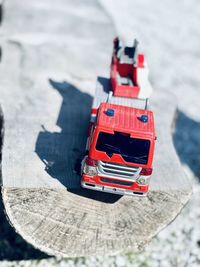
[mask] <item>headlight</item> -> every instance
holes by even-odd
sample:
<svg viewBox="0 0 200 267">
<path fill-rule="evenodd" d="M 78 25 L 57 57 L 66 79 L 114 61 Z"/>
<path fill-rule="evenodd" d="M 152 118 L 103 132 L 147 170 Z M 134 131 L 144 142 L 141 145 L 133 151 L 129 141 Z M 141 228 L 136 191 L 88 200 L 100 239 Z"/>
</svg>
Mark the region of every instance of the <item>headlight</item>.
<svg viewBox="0 0 200 267">
<path fill-rule="evenodd" d="M 83 173 L 84 173 L 89 176 L 93 176 L 97 175 L 97 166 L 96 161 L 90 158 L 88 157 L 90 156 L 86 156 L 83 162 Z"/>
<path fill-rule="evenodd" d="M 136 179 L 136 182 L 139 184 L 144 185 L 148 185 L 150 180 L 150 176 L 140 176 L 140 177 Z"/>
<path fill-rule="evenodd" d="M 97 168 L 92 166 L 90 166 L 86 164 L 85 165 L 83 171 L 86 175 L 93 176 L 97 175 Z"/>
</svg>

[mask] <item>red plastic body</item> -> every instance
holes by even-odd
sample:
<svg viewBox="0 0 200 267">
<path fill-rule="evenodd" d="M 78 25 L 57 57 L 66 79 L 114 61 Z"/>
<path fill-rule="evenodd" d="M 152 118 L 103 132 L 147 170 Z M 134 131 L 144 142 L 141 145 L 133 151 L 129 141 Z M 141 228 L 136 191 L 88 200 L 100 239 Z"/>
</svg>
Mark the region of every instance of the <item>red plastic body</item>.
<svg viewBox="0 0 200 267">
<path fill-rule="evenodd" d="M 153 160 L 155 141 L 154 119 L 152 111 L 133 108 L 106 103 L 102 103 L 98 110 L 97 119 L 95 123 L 91 123 L 89 128 L 88 147 L 88 157 L 95 161 L 99 161 L 109 162 L 126 166 L 131 166 L 136 167 L 147 168 L 151 169 Z M 131 137 L 139 139 L 150 140 L 150 146 L 147 164 L 139 164 L 127 162 L 118 154 L 113 154 L 111 158 L 104 152 L 96 150 L 96 147 L 98 136 L 100 132 L 110 133 L 114 133 L 114 131 L 130 134 Z M 123 182 L 126 180 L 119 177 L 110 179 L 109 183 L 101 179 L 103 177 L 100 173 L 93 176 L 88 175 L 83 173 L 82 178 L 82 182 L 89 184 L 92 188 L 92 185 L 96 185 L 107 186 L 114 188 L 118 188 L 132 191 L 145 194 L 149 189 L 149 185 L 141 185 L 134 181 L 129 185 L 116 184 L 115 180 Z M 143 115 L 148 115 L 148 122 L 146 123 L 140 121 L 139 119 Z M 115 115 L 111 117 L 107 116 L 106 112 L 109 108 L 113 110 Z M 95 114 L 97 110 L 93 110 L 92 113 Z"/>
<path fill-rule="evenodd" d="M 101 103 L 98 113 L 97 121 L 92 128 L 90 135 L 89 150 L 89 154 L 88 152 L 89 157 L 95 160 L 100 160 L 108 162 L 112 162 L 120 164 L 124 164 L 132 166 L 151 168 L 153 159 L 155 139 L 154 120 L 152 111 L 139 109 L 106 103 Z M 105 152 L 99 151 L 96 150 L 96 145 L 99 133 L 100 132 L 104 132 L 114 134 L 114 131 L 130 134 L 130 136 L 135 138 L 149 140 L 151 144 L 149 152 L 148 163 L 145 165 L 127 162 L 118 154 L 114 154 L 110 159 Z M 107 116 L 105 112 L 109 108 L 113 109 L 116 114 L 112 117 Z M 148 115 L 148 122 L 146 123 L 141 122 L 139 119 L 143 115 Z"/>
<path fill-rule="evenodd" d="M 147 193 L 149 188 L 149 186 L 147 185 L 140 185 L 136 182 L 133 182 L 133 184 L 129 186 L 122 185 L 118 185 L 115 183 L 108 183 L 104 182 L 100 179 L 103 177 L 99 175 L 93 176 L 89 176 L 85 174 L 83 174 L 82 177 L 82 181 L 85 183 L 92 185 L 94 184 L 95 185 L 109 186 L 110 187 L 124 189 L 129 190 L 134 192 L 143 193 Z M 123 181 L 122 179 L 118 179 L 119 181 Z"/>
<path fill-rule="evenodd" d="M 135 64 L 128 62 L 130 63 L 125 63 L 120 61 L 117 55 L 117 51 L 115 47 L 115 40 L 114 42 L 114 46 L 111 64 L 111 84 L 114 96 L 119 96 L 132 98 L 136 98 L 139 96 L 140 88 L 138 84 L 137 76 L 137 72 L 138 68 L 143 68 L 144 66 L 144 55 L 142 54 L 138 54 L 136 58 L 136 62 Z M 120 83 L 118 77 L 124 78 L 128 77 L 131 82 L 131 84 L 126 84 Z"/>
<path fill-rule="evenodd" d="M 104 187 L 113 190 L 121 189 L 128 194 L 131 192 L 137 194 L 146 194 L 149 189 L 149 182 L 145 182 L 144 184 L 138 182 L 138 178 L 150 178 L 152 170 L 152 166 L 156 136 L 155 137 L 154 119 L 153 112 L 149 110 L 102 102 L 98 108 L 93 108 L 91 111 L 91 120 L 88 132 L 87 149 L 87 157 L 83 160 L 81 184 L 84 187 L 97 190 L 104 190 Z M 140 90 L 137 79 L 137 68 L 144 68 L 144 57 L 142 54 L 138 54 L 134 64 L 126 63 L 121 62 L 117 54 L 116 43 L 118 39 L 114 39 L 114 50 L 111 65 L 111 87 L 114 97 L 121 96 L 119 97 L 138 98 Z M 140 142 L 147 141 L 149 145 L 148 155 L 148 159 L 145 164 L 134 163 L 125 160 L 120 153 L 113 152 L 111 156 L 102 150 L 98 150 L 97 147 L 98 138 L 100 133 L 115 134 L 116 132 L 134 139 L 140 139 Z M 97 164 L 104 164 L 111 165 L 114 170 L 118 168 L 128 170 L 133 169 L 138 171 L 137 175 L 130 178 L 126 178 L 120 174 L 118 178 L 117 175 L 113 176 L 104 172 L 98 171 L 101 166 Z M 131 79 L 133 85 L 127 84 L 125 85 L 118 83 L 118 77 Z M 143 115 L 148 120 L 146 121 L 140 120 Z M 111 111 L 114 114 L 108 115 L 107 110 Z M 85 165 L 87 169 L 83 169 Z"/>
</svg>

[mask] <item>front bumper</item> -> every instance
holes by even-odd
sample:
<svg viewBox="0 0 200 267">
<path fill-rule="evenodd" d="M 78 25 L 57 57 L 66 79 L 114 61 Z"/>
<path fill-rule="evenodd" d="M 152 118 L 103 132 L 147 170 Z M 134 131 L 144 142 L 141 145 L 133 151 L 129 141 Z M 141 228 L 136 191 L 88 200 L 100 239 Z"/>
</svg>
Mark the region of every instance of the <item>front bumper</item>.
<svg viewBox="0 0 200 267">
<path fill-rule="evenodd" d="M 83 188 L 87 188 L 93 190 L 102 191 L 110 193 L 118 194 L 123 195 L 129 195 L 134 196 L 132 195 L 141 196 L 146 196 L 148 192 L 149 188 L 149 185 L 140 185 L 136 182 L 131 180 L 131 185 L 127 186 L 128 185 L 120 185 L 113 183 L 114 178 L 110 179 L 112 182 L 107 183 L 101 181 L 101 178 L 105 178 L 98 175 L 92 177 L 85 174 L 82 175 L 81 185 Z M 117 182 L 120 181 L 124 182 L 124 180 L 120 179 L 116 179 Z M 109 179 L 109 177 L 107 177 L 108 181 Z M 129 181 L 130 183 L 130 180 L 128 180 Z"/>
</svg>

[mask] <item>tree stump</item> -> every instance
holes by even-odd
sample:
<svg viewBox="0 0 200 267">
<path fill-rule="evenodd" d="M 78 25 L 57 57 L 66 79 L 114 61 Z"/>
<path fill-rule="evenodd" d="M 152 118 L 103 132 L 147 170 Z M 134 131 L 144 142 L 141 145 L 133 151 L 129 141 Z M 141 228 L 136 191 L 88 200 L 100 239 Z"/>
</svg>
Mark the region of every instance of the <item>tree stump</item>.
<svg viewBox="0 0 200 267">
<path fill-rule="evenodd" d="M 4 115 L 4 125 L 5 130 L 2 154 L 2 194 L 6 212 L 11 223 L 22 237 L 36 247 L 51 255 L 72 256 L 80 256 L 114 254 L 121 252 L 136 251 L 143 248 L 157 233 L 174 219 L 189 199 L 191 194 L 191 186 L 183 172 L 172 142 L 172 126 L 176 112 L 176 102 L 174 97 L 166 92 L 155 91 L 151 103 L 155 114 L 156 130 L 158 138 L 150 193 L 145 198 L 113 195 L 105 193 L 87 190 L 80 188 L 80 177 L 77 172 L 77 166 L 84 152 L 92 98 L 95 88 L 95 78 L 97 73 L 108 74 L 114 31 L 113 27 L 109 19 L 94 1 L 86 0 L 87 4 L 79 0 L 75 2 L 60 0 L 58 4 L 47 0 L 42 6 L 39 0 L 26 5 L 25 1 L 14 0 L 6 2 L 4 19 L 2 49 L 2 61 L 0 65 L 0 81 L 1 103 Z"/>
</svg>

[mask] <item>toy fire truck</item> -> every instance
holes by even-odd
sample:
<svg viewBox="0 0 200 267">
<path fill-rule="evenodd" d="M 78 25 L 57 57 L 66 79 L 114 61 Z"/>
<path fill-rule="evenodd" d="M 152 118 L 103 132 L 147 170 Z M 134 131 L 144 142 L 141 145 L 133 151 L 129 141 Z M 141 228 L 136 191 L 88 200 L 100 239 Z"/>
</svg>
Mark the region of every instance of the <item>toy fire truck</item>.
<svg viewBox="0 0 200 267">
<path fill-rule="evenodd" d="M 115 37 L 111 66 L 111 79 L 98 78 L 96 91 L 91 112 L 91 117 L 86 149 L 86 155 L 82 161 L 81 172 L 81 183 L 82 187 L 90 189 L 125 195 L 146 195 L 149 189 L 149 183 L 152 172 L 152 164 L 154 152 L 154 147 L 156 138 L 155 133 L 153 112 L 149 110 L 149 97 L 152 91 L 152 88 L 148 80 L 148 70 L 144 59 L 144 55 L 137 52 L 138 43 L 135 39 L 133 47 L 123 47 L 119 39 Z"/>
</svg>

